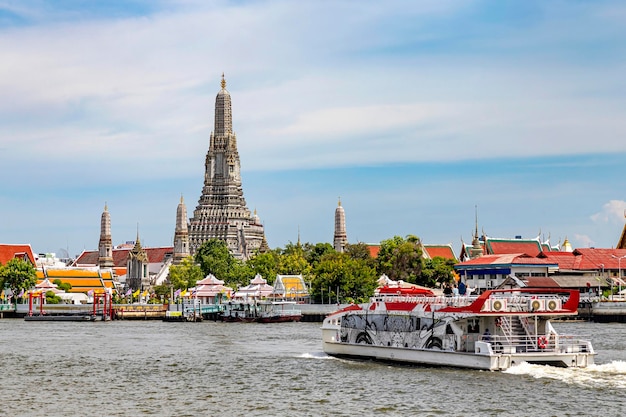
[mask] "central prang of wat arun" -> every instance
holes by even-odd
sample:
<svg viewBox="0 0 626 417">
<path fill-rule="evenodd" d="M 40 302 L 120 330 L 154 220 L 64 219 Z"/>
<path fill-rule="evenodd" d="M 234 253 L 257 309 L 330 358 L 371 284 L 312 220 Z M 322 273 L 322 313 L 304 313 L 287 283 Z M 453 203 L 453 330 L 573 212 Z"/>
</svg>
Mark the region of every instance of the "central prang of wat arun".
<svg viewBox="0 0 626 417">
<path fill-rule="evenodd" d="M 206 156 L 204 184 L 200 198 L 189 224 L 189 247 L 192 255 L 206 241 L 216 238 L 225 242 L 230 252 L 238 259 L 247 260 L 259 251 L 264 251 L 268 249 L 263 226 L 255 211 L 252 215 L 246 204 L 243 193 L 236 136 L 232 128 L 231 94 L 226 90 L 226 82 L 222 73 L 221 88 L 216 97 L 215 110 L 215 125 L 210 137 L 209 149 Z"/>
</svg>

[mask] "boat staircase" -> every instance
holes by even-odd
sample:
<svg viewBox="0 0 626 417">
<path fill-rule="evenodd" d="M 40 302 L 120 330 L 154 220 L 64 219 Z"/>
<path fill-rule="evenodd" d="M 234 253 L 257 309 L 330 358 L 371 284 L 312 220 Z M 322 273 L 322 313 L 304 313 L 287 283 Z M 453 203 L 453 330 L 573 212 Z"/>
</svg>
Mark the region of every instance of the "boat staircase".
<svg viewBox="0 0 626 417">
<path fill-rule="evenodd" d="M 538 338 L 534 334 L 533 326 L 529 321 L 527 317 L 511 316 L 504 316 L 500 318 L 500 328 L 502 336 L 499 339 L 501 345 L 514 347 L 518 351 L 538 351 L 540 348 Z"/>
</svg>

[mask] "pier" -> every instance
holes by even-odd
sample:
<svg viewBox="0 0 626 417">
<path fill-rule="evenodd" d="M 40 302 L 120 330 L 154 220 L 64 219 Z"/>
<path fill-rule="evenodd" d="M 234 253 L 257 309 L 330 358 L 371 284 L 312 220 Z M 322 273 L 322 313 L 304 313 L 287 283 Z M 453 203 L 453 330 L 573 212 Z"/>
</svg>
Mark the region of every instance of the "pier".
<svg viewBox="0 0 626 417">
<path fill-rule="evenodd" d="M 224 307 L 218 304 L 200 304 L 195 307 L 192 303 L 184 304 L 111 304 L 109 316 L 114 320 L 152 320 L 185 321 L 188 316 L 195 313 L 197 318 L 201 318 L 205 320 L 217 320 Z M 54 321 L 63 321 L 62 316 L 77 317 L 96 316 L 97 319 L 102 319 L 102 304 L 98 305 L 94 315 L 94 304 L 43 304 L 43 314 L 37 314 L 41 308 L 38 304 L 30 308 L 31 317 L 43 317 L 39 320 Z M 298 304 L 298 308 L 302 311 L 302 322 L 322 322 L 327 315 L 349 304 Z M 0 304 L 0 318 L 22 318 L 29 317 L 29 304 Z M 75 321 L 88 321 L 86 319 Z"/>
</svg>

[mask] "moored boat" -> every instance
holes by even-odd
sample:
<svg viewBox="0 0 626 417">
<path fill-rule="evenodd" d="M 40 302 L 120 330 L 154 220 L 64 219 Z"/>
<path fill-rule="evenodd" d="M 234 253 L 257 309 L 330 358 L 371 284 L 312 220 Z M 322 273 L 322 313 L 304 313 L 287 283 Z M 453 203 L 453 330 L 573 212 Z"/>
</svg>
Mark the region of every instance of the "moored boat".
<svg viewBox="0 0 626 417">
<path fill-rule="evenodd" d="M 293 301 L 269 301 L 258 304 L 258 316 L 256 321 L 263 323 L 290 322 L 300 321 L 302 317 L 301 311 L 298 307 L 297 303 Z"/>
<path fill-rule="evenodd" d="M 254 301 L 230 301 L 226 303 L 225 302 L 223 311 L 220 317 L 221 320 L 227 322 L 251 322 L 256 321 L 258 314 L 258 309 Z"/>
<path fill-rule="evenodd" d="M 585 367 L 594 363 L 595 354 L 591 342 L 569 335 L 558 334 L 550 322 L 550 318 L 576 315 L 579 299 L 579 291 L 563 289 L 527 288 L 488 290 L 479 296 L 467 297 L 450 297 L 436 296 L 428 290 L 382 287 L 367 304 L 349 306 L 327 316 L 322 325 L 323 350 L 329 355 L 391 361 L 417 364 L 491 370 L 503 370 L 523 362 L 564 367 Z"/>
</svg>

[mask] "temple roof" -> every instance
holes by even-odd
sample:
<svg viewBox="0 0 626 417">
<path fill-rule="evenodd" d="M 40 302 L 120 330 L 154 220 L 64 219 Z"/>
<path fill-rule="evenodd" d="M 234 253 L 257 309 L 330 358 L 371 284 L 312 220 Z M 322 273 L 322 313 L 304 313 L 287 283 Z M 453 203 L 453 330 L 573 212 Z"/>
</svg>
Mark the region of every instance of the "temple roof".
<svg viewBox="0 0 626 417">
<path fill-rule="evenodd" d="M 37 285 L 43 284 L 47 280 L 51 282 L 58 279 L 65 283 L 69 283 L 72 287 L 66 292 L 73 293 L 78 293 L 87 292 L 91 290 L 115 289 L 113 278 L 110 270 L 102 270 L 99 268 L 81 268 L 69 267 L 67 268 L 45 268 L 42 270 L 37 270 Z"/>
<path fill-rule="evenodd" d="M 487 250 L 487 254 L 500 254 L 523 253 L 533 256 L 538 255 L 543 249 L 538 239 L 503 239 L 487 238 L 485 244 Z"/>
<path fill-rule="evenodd" d="M 455 255 L 451 244 L 444 245 L 428 244 L 423 245 L 424 254 L 426 257 L 431 259 L 435 257 L 440 257 L 446 259 L 455 260 L 456 262 L 457 259 Z"/>
<path fill-rule="evenodd" d="M 166 255 L 173 254 L 174 248 L 170 246 L 169 247 L 143 248 L 147 255 L 149 263 L 155 264 L 156 263 L 161 263 L 165 262 Z M 78 258 L 74 261 L 73 266 L 80 266 L 97 265 L 99 254 L 97 250 L 93 251 L 83 251 Z M 112 251 L 114 267 L 126 267 L 129 253 L 133 248 L 123 248 L 121 249 L 113 249 Z"/>
</svg>

